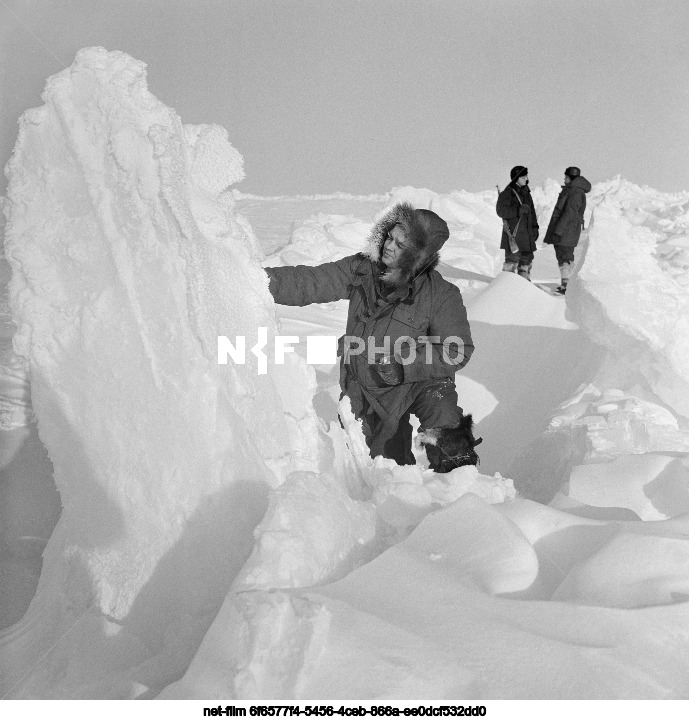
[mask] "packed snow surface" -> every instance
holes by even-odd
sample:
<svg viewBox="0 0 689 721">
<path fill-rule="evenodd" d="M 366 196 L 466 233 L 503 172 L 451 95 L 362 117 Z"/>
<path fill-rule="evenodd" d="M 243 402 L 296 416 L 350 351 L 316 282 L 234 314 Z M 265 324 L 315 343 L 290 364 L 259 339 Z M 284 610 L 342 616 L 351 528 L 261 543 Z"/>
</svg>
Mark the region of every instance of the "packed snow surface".
<svg viewBox="0 0 689 721">
<path fill-rule="evenodd" d="M 0 534 L 0 695 L 16 698 L 681 698 L 689 696 L 689 448 L 688 363 L 689 195 L 661 193 L 617 179 L 593 186 L 575 275 L 565 300 L 514 275 L 501 273 L 500 222 L 494 211 L 496 191 L 440 193 L 402 186 L 382 195 L 261 198 L 231 188 L 243 178 L 243 160 L 220 126 L 187 125 L 146 90 L 145 65 L 120 52 L 82 49 L 71 68 L 49 79 L 42 107 L 25 112 L 8 174 L 0 345 Z M 451 234 L 438 269 L 464 293 L 477 352 L 456 378 L 461 406 L 474 417 L 482 464 L 441 475 L 431 472 L 418 446 L 416 467 L 369 457 L 359 424 L 340 395 L 336 366 L 306 364 L 304 336 L 342 334 L 347 301 L 302 308 L 275 306 L 261 265 L 317 264 L 359 251 L 375 219 L 401 199 L 434 210 L 448 222 Z M 298 351 L 259 375 L 256 356 L 244 363 L 217 363 L 217 335 L 257 341 L 259 326 L 268 334 L 299 335 Z M 537 251 L 533 278 L 543 285 L 558 279 L 552 250 L 545 246 Z M 560 186 L 552 180 L 532 192 L 543 229 Z"/>
</svg>

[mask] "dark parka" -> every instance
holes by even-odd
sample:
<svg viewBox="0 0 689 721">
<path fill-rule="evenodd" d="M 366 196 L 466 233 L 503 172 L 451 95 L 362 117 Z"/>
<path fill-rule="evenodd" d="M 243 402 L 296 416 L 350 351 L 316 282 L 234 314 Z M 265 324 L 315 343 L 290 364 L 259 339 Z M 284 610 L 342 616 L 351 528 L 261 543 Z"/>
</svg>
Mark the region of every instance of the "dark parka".
<svg viewBox="0 0 689 721">
<path fill-rule="evenodd" d="M 507 221 L 511 233 L 517 227 L 516 241 L 520 252 L 533 252 L 537 249 L 536 242 L 539 235 L 539 227 L 533 202 L 528 186 L 518 187 L 516 178 L 499 194 L 496 206 L 496 212 L 500 218 Z M 509 241 L 507 233 L 503 230 L 500 248 L 504 250 L 509 250 Z M 520 207 L 523 203 L 529 207 L 529 212 L 520 218 Z"/>
<path fill-rule="evenodd" d="M 591 189 L 591 183 L 582 176 L 572 179 L 571 184 L 563 186 L 552 214 L 544 240 L 544 243 L 573 247 L 577 246 L 584 220 L 584 213 L 586 206 L 586 195 Z"/>
<path fill-rule="evenodd" d="M 437 251 L 448 236 L 447 225 L 432 212 L 420 211 L 405 203 L 396 206 L 373 227 L 367 251 L 317 266 L 291 266 L 266 269 L 271 279 L 269 289 L 278 304 L 301 306 L 345 299 L 350 300 L 345 336 L 362 338 L 368 347 L 368 337 L 374 337 L 377 348 L 382 348 L 385 335 L 390 338 L 391 351 L 399 337 L 439 336 L 440 341 L 429 342 L 431 363 L 426 362 L 427 346 L 419 342 L 414 362 L 403 366 L 404 377 L 400 385 L 383 387 L 368 361 L 367 350 L 357 355 L 347 351 L 356 347 L 356 343 L 340 338 L 339 351 L 341 358 L 340 381 L 343 392 L 351 398 L 353 412 L 360 418 L 371 413 L 375 413 L 375 422 L 368 421 L 369 430 L 376 423 L 385 428 L 371 447 L 372 457 L 380 453 L 384 441 L 396 431 L 400 420 L 425 384 L 442 379 L 454 379 L 455 373 L 469 361 L 474 348 L 462 296 L 458 288 L 444 279 L 433 267 L 438 261 Z M 411 242 L 400 258 L 400 268 L 390 272 L 379 261 L 387 233 L 397 224 L 401 224 Z M 446 355 L 453 359 L 449 364 L 443 357 L 443 343 L 450 335 L 462 340 L 448 348 Z M 447 426 L 456 425 L 461 421 L 461 409 L 457 408 L 447 420 Z M 394 284 L 385 288 L 390 294 L 384 294 L 381 278 L 392 280 Z M 443 229 L 434 224 L 434 218 L 442 223 Z"/>
</svg>

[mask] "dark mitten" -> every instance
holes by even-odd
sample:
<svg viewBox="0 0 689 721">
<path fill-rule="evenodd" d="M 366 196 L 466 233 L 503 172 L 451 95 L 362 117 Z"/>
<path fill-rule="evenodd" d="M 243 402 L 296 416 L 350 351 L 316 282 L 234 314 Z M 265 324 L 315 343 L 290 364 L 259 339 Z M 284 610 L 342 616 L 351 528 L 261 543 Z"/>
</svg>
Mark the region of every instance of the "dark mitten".
<svg viewBox="0 0 689 721">
<path fill-rule="evenodd" d="M 437 473 L 447 473 L 456 468 L 467 465 L 477 465 L 480 459 L 473 448 L 481 443 L 482 439 L 474 439 L 473 432 L 473 424 L 471 414 L 463 417 L 459 426 L 455 427 L 420 430 L 420 442 L 425 448 L 430 468 Z"/>
</svg>

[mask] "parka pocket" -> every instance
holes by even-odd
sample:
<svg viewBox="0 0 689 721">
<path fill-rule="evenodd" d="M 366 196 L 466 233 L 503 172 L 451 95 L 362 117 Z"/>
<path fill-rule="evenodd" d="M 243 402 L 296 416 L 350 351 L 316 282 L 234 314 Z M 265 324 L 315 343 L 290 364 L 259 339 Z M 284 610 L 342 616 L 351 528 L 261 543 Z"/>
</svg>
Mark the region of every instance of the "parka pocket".
<svg viewBox="0 0 689 721">
<path fill-rule="evenodd" d="M 415 345 L 419 337 L 428 335 L 429 326 L 429 319 L 426 315 L 419 313 L 417 309 L 407 306 L 395 308 L 388 331 L 393 348 L 398 339 L 406 338 L 411 339 L 411 345 Z M 410 345 L 410 342 L 403 345 Z M 404 351 L 403 355 L 408 355 Z"/>
<path fill-rule="evenodd" d="M 402 306 L 395 309 L 392 315 L 392 319 L 410 330 L 409 335 L 416 335 L 423 334 L 428 327 L 429 323 L 428 317 L 411 308 Z"/>
</svg>

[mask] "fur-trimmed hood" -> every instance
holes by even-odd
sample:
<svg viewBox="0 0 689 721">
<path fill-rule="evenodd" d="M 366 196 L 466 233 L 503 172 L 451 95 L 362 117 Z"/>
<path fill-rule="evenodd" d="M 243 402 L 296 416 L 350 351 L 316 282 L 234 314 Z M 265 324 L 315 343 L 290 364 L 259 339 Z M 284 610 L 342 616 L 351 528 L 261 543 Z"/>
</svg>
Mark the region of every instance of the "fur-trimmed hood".
<svg viewBox="0 0 689 721">
<path fill-rule="evenodd" d="M 415 209 L 411 204 L 404 202 L 394 206 L 374 225 L 368 240 L 368 246 L 362 253 L 376 263 L 380 263 L 383 246 L 388 233 L 397 224 L 403 228 L 408 244 L 400 254 L 398 267 L 385 270 L 381 277 L 386 284 L 396 288 L 406 287 L 421 271 L 433 269 L 439 260 L 438 252 L 449 236 L 448 224 L 434 212 L 426 209 Z"/>
</svg>

